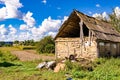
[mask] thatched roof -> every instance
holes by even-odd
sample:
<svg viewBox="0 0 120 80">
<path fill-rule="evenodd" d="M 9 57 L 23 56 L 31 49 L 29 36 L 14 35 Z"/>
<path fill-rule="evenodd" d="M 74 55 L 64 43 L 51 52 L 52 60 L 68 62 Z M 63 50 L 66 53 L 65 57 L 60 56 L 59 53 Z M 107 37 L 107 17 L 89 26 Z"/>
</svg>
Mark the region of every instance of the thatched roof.
<svg viewBox="0 0 120 80">
<path fill-rule="evenodd" d="M 98 20 L 92 17 L 86 15 L 78 11 L 74 10 L 69 17 L 63 24 L 59 30 L 58 34 L 56 35 L 55 39 L 58 37 L 79 37 L 80 33 L 79 21 L 80 23 L 81 19 L 88 29 L 93 31 L 95 35 L 96 38 L 102 40 L 106 40 L 116 42 L 120 42 L 120 33 L 117 32 L 116 29 L 113 28 L 111 24 L 103 21 Z"/>
</svg>

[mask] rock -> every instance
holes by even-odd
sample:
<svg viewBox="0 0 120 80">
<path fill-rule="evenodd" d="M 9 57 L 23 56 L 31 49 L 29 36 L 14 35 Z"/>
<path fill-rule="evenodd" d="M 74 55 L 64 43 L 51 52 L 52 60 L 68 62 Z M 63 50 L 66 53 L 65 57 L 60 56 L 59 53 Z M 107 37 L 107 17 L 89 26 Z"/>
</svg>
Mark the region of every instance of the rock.
<svg viewBox="0 0 120 80">
<path fill-rule="evenodd" d="M 54 61 L 50 61 L 48 62 L 43 62 L 39 64 L 38 65 L 36 68 L 41 69 L 44 67 L 48 69 L 52 69 L 53 70 L 56 65 L 56 62 Z"/>
<path fill-rule="evenodd" d="M 64 70 L 65 68 L 65 64 L 63 63 L 58 63 L 54 70 L 54 72 L 59 72 L 60 70 Z"/>
<path fill-rule="evenodd" d="M 47 62 L 43 62 L 39 64 L 38 65 L 36 68 L 40 69 L 46 66 Z"/>
<path fill-rule="evenodd" d="M 51 62 L 47 62 L 46 67 L 46 68 L 50 69 L 49 68 L 53 70 L 56 65 L 56 62 L 54 61 L 49 61 Z"/>
</svg>

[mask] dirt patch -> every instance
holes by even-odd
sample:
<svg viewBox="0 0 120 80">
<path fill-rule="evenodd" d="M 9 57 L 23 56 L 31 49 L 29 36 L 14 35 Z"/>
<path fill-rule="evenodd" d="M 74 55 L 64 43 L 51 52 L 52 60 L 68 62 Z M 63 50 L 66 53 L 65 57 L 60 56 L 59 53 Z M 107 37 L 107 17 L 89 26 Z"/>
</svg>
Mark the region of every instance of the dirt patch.
<svg viewBox="0 0 120 80">
<path fill-rule="evenodd" d="M 35 54 L 37 53 L 33 50 L 25 50 L 23 51 L 11 51 L 12 54 L 17 56 L 21 61 L 27 61 L 40 60 L 40 59 L 45 60 L 54 60 L 56 58 L 53 56 L 48 56 L 39 54 Z"/>
</svg>

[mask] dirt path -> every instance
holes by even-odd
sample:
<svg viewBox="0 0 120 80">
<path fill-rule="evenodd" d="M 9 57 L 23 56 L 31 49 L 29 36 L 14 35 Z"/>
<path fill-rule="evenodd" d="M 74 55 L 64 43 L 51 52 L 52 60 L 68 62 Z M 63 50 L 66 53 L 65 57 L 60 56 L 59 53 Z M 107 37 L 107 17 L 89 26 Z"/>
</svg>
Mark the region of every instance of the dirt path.
<svg viewBox="0 0 120 80">
<path fill-rule="evenodd" d="M 36 54 L 36 52 L 32 50 L 25 50 L 23 51 L 11 51 L 12 54 L 17 56 L 21 61 L 27 61 L 38 60 L 42 59 L 43 60 L 54 60 L 56 58 L 53 56 L 48 56 L 44 55 L 40 54 L 42 55 Z"/>
</svg>

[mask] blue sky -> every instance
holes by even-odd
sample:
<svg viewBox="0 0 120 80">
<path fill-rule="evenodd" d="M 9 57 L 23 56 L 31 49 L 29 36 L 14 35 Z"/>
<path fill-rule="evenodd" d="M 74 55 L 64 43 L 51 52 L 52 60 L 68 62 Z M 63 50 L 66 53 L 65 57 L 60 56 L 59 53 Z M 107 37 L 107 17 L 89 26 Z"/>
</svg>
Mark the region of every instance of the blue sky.
<svg viewBox="0 0 120 80">
<path fill-rule="evenodd" d="M 67 18 L 73 10 L 74 9 L 80 10 L 79 11 L 91 16 L 96 15 L 94 16 L 104 13 L 103 16 L 105 16 L 112 13 L 112 10 L 117 7 L 117 13 L 120 14 L 120 0 L 82 0 L 69 0 L 71 1 L 65 0 L 0 0 L 0 41 L 8 41 L 21 40 L 25 40 L 30 39 L 39 40 L 43 37 L 47 35 L 50 35 L 55 36 L 60 26 Z"/>
</svg>

